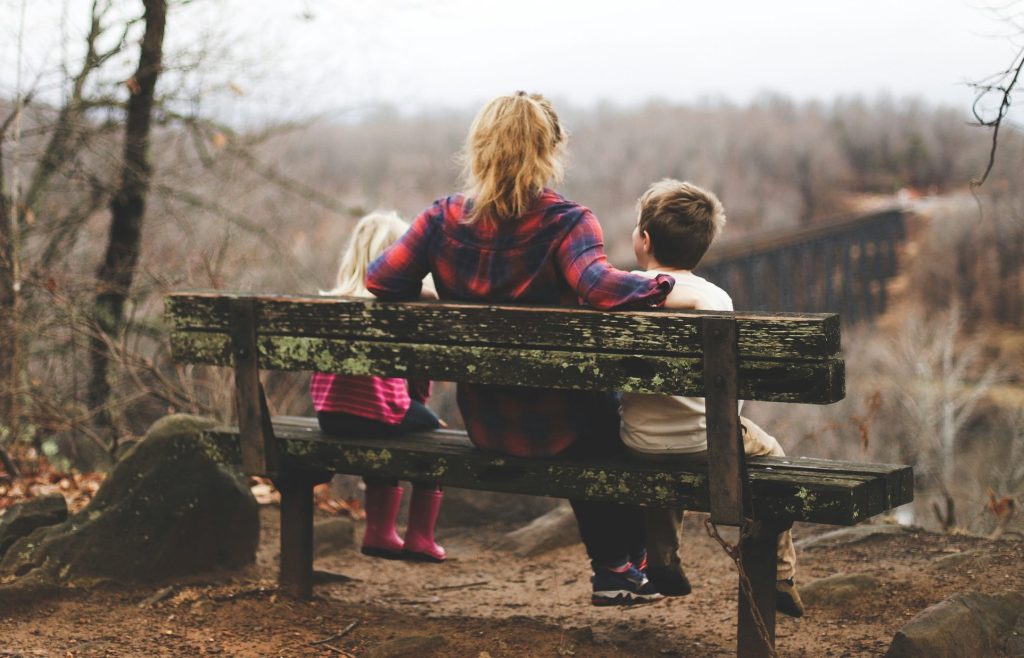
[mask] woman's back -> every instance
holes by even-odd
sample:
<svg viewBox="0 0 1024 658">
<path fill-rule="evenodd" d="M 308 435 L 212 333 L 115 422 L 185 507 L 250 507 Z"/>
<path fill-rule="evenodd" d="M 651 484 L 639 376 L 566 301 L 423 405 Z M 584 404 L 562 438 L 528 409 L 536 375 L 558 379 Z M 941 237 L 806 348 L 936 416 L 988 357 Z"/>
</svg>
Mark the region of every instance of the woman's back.
<svg viewBox="0 0 1024 658">
<path fill-rule="evenodd" d="M 439 200 L 417 217 L 408 233 L 370 267 L 366 286 L 380 298 L 411 299 L 418 295 L 420 282 L 427 271 L 433 276 L 440 300 L 559 305 L 578 305 L 581 299 L 599 308 L 657 305 L 672 286 L 668 277 L 654 281 L 615 270 L 606 261 L 600 227 L 590 211 L 546 188 L 522 217 L 502 222 L 464 221 L 473 202 L 458 194 Z M 518 456 L 547 456 L 562 453 L 582 438 L 596 446 L 617 444 L 618 425 L 616 405 L 607 394 L 582 391 L 562 391 L 463 384 L 458 388 L 458 401 L 470 438 L 481 448 Z"/>
</svg>

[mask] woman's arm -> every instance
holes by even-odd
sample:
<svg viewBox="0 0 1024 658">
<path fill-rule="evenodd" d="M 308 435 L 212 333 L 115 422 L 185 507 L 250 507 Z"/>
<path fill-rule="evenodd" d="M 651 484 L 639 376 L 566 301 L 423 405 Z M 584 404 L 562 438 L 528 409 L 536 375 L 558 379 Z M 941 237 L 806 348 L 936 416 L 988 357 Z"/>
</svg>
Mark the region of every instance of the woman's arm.
<svg viewBox="0 0 1024 658">
<path fill-rule="evenodd" d="M 366 288 L 377 297 L 386 300 L 412 300 L 420 297 L 424 279 L 429 273 L 428 248 L 432 233 L 436 225 L 435 218 L 439 215 L 444 216 L 440 200 L 415 218 L 410 228 L 398 241 L 371 263 L 367 273 Z"/>
<path fill-rule="evenodd" d="M 560 268 L 567 281 L 584 301 L 592 307 L 603 310 L 630 308 L 654 308 L 662 306 L 675 283 L 674 278 L 663 274 L 650 278 L 616 269 L 607 260 L 604 250 L 601 227 L 592 213 L 585 211 L 583 216 L 576 224 L 560 245 L 557 254 Z"/>
</svg>

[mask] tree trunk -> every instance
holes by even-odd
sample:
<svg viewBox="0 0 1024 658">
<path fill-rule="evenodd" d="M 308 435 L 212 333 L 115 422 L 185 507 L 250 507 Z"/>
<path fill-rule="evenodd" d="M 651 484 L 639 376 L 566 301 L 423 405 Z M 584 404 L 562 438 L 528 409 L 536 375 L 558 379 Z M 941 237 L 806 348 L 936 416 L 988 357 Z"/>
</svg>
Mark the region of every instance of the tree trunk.
<svg viewBox="0 0 1024 658">
<path fill-rule="evenodd" d="M 91 341 L 91 379 L 88 392 L 89 407 L 98 412 L 98 424 L 108 429 L 113 429 L 113 416 L 109 412 L 108 403 L 111 391 L 108 375 L 110 357 L 109 342 L 115 340 L 123 328 L 124 320 L 123 314 L 124 304 L 131 287 L 141 246 L 141 232 L 151 171 L 148 159 L 150 128 L 155 88 L 161 67 L 167 5 L 165 0 L 143 0 L 145 11 L 145 28 L 137 70 L 129 85 L 131 92 L 127 108 L 124 148 L 124 158 L 120 186 L 110 203 L 111 221 L 108 244 L 104 259 L 97 273 L 97 293 L 94 310 L 97 333 Z"/>
<path fill-rule="evenodd" d="M 17 344 L 16 327 L 16 296 L 14 259 L 15 253 L 13 241 L 14 233 L 9 199 L 4 192 L 4 184 L 2 152 L 0 152 L 0 444 L 9 439 L 14 430 L 15 400 L 18 369 L 16 355 Z M 3 136 L 0 132 L 0 144 Z"/>
</svg>

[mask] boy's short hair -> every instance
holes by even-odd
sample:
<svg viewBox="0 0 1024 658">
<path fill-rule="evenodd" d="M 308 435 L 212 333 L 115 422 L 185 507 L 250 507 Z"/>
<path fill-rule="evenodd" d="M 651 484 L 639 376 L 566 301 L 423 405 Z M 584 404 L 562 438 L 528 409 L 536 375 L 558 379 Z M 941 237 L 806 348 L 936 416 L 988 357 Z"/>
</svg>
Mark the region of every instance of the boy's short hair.
<svg viewBox="0 0 1024 658">
<path fill-rule="evenodd" d="M 639 231 L 649 233 L 654 257 L 661 265 L 690 270 L 695 268 L 727 222 L 722 204 L 713 193 L 690 183 L 671 179 L 664 179 L 651 185 L 638 200 L 639 221 Z"/>
</svg>

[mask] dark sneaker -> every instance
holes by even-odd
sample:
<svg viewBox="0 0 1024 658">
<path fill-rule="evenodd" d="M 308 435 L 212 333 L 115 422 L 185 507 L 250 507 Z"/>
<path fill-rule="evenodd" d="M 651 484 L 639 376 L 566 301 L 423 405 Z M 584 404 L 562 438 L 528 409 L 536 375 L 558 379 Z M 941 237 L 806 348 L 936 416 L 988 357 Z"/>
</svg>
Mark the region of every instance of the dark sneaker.
<svg viewBox="0 0 1024 658">
<path fill-rule="evenodd" d="M 681 566 L 665 566 L 650 565 L 645 572 L 657 592 L 665 596 L 684 596 L 691 593 L 692 588 Z"/>
<path fill-rule="evenodd" d="M 778 612 L 796 618 L 803 617 L 805 610 L 800 595 L 793 578 L 777 581 L 776 590 L 776 608 Z"/>
<path fill-rule="evenodd" d="M 631 605 L 655 602 L 663 598 L 654 588 L 643 573 L 630 564 L 624 571 L 619 572 L 608 569 L 597 569 L 591 579 L 593 588 L 591 603 L 596 606 Z"/>
</svg>

